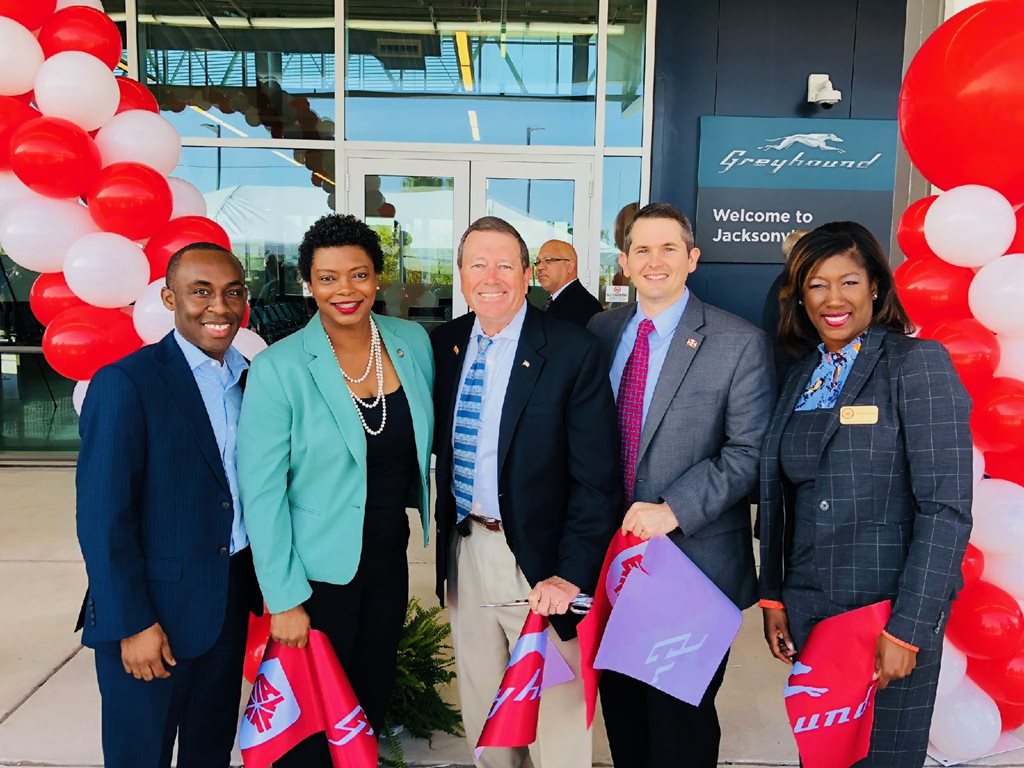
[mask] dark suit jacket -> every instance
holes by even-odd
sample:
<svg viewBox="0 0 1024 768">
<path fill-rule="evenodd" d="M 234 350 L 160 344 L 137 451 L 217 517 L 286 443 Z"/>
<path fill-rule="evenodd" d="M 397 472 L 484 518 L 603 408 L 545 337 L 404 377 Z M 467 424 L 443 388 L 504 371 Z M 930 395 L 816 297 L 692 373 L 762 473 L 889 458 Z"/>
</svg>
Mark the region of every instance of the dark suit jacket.
<svg viewBox="0 0 1024 768">
<path fill-rule="evenodd" d="M 852 608 L 891 598 L 895 601 L 887 632 L 922 649 L 933 646 L 950 601 L 961 584 L 960 566 L 971 530 L 972 448 L 969 426 L 970 401 L 943 347 L 934 341 L 914 339 L 877 328 L 870 329 L 841 393 L 823 440 L 815 485 L 819 513 L 815 525 L 815 558 L 821 586 L 835 604 Z M 819 356 L 816 351 L 793 368 L 782 391 L 766 440 L 761 462 L 761 597 L 780 601 L 785 568 L 784 560 L 795 493 L 781 472 L 779 455 L 782 434 Z M 842 408 L 857 404 L 878 406 L 878 421 L 874 424 L 840 424 Z"/>
<path fill-rule="evenodd" d="M 741 610 L 756 602 L 756 586 L 748 495 L 755 483 L 759 451 L 774 399 L 770 341 L 763 332 L 738 317 L 704 303 L 691 293 L 657 382 L 647 382 L 655 388 L 640 442 L 634 493 L 636 501 L 667 502 L 681 526 L 669 537 Z M 636 312 L 635 302 L 594 316 L 588 328 L 600 338 L 606 354 L 605 377 L 627 324 Z"/>
<path fill-rule="evenodd" d="M 546 310 L 547 314 L 585 327 L 592 317 L 603 310 L 600 301 L 587 290 L 577 278 L 566 285 L 564 289 Z"/>
<path fill-rule="evenodd" d="M 232 499 L 212 428 L 195 379 L 172 333 L 162 340 L 98 371 L 91 381 L 80 419 L 81 444 L 76 475 L 78 536 L 90 582 L 83 615 L 83 644 L 92 647 L 117 642 L 160 621 L 172 649 L 177 658 L 194 658 L 212 647 L 220 632 L 226 612 L 231 529 L 233 518 Z"/>
<path fill-rule="evenodd" d="M 501 415 L 499 435 L 499 500 L 505 538 L 520 568 L 531 585 L 552 576 L 560 576 L 592 595 L 608 545 L 622 515 L 616 415 L 610 385 L 601 365 L 597 341 L 583 329 L 528 306 Z M 437 552 L 437 595 L 443 601 L 456 514 L 452 491 L 452 424 L 464 358 L 475 316 L 470 313 L 438 327 L 431 336 L 435 362 L 435 421 Z M 563 638 L 574 636 L 576 619 L 572 616 L 554 617 L 552 624 Z"/>
</svg>

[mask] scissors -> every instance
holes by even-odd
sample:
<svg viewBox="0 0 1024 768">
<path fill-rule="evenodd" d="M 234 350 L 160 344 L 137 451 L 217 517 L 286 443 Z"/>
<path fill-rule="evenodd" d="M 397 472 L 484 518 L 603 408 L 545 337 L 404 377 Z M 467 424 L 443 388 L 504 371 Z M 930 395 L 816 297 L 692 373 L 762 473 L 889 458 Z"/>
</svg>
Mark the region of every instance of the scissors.
<svg viewBox="0 0 1024 768">
<path fill-rule="evenodd" d="M 569 612 L 578 615 L 586 615 L 591 608 L 593 600 L 592 596 L 581 593 L 569 603 Z M 530 602 L 526 599 L 518 599 L 509 601 L 481 604 L 480 608 L 490 608 L 509 607 L 528 606 Z"/>
</svg>

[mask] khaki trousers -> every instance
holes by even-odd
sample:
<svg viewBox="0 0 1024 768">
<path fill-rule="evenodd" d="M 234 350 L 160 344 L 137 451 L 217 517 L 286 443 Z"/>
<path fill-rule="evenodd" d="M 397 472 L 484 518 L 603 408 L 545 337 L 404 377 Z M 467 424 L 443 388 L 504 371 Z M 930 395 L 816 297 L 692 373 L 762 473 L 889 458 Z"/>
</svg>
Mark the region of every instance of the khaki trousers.
<svg viewBox="0 0 1024 768">
<path fill-rule="evenodd" d="M 448 580 L 448 601 L 464 727 L 470 747 L 474 749 L 527 615 L 528 607 L 480 608 L 480 604 L 522 599 L 528 595 L 531 587 L 519 568 L 502 532 L 491 531 L 474 522 L 470 536 L 455 536 Z M 528 749 L 488 748 L 474 761 L 477 768 L 519 768 L 530 763 L 536 768 L 592 768 L 592 738 L 586 723 L 586 711 L 581 677 L 579 644 L 576 639 L 563 643 L 549 627 L 549 639 L 576 675 L 575 681 L 543 690 L 539 712 L 537 739 Z"/>
</svg>

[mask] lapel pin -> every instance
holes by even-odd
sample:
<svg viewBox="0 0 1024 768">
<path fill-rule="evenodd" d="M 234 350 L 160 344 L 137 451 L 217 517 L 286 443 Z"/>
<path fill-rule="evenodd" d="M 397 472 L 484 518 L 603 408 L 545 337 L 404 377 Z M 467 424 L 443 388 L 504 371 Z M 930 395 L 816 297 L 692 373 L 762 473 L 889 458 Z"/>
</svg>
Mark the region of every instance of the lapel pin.
<svg viewBox="0 0 1024 768">
<path fill-rule="evenodd" d="M 523 360 L 522 362 L 522 366 L 526 368 L 529 368 L 530 366 L 530 362 L 527 360 Z"/>
<path fill-rule="evenodd" d="M 689 348 L 694 349 L 698 348 L 698 342 L 694 337 L 689 337 L 686 343 Z"/>
<path fill-rule="evenodd" d="M 459 347 L 456 345 L 454 346 L 453 347 L 453 351 L 455 355 L 459 355 L 460 353 Z"/>
<path fill-rule="evenodd" d="M 397 356 L 401 358 L 405 356 L 404 350 L 403 350 L 399 348 L 397 351 Z"/>
</svg>

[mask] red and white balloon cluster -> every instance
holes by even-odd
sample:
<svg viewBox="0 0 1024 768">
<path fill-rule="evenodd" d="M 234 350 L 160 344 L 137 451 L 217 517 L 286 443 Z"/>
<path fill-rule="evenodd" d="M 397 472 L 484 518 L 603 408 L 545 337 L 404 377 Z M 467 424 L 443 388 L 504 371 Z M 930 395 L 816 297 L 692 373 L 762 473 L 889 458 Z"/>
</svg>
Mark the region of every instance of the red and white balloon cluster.
<svg viewBox="0 0 1024 768">
<path fill-rule="evenodd" d="M 1002 733 L 1024 725 L 1024 378 L 1024 109 L 1024 1 L 990 0 L 971 7 L 948 20 L 924 44 L 909 67 L 900 96 L 899 118 L 902 137 L 913 162 L 934 185 L 948 191 L 915 202 L 904 212 L 896 234 L 908 261 L 896 270 L 898 293 L 921 335 L 944 343 L 974 403 L 971 425 L 975 450 L 974 527 L 963 569 L 965 585 L 950 614 L 930 739 L 934 748 L 948 758 L 971 759 L 991 752 Z"/>
<path fill-rule="evenodd" d="M 0 0 L 0 246 L 16 264 L 41 274 L 30 291 L 30 308 L 44 326 L 43 353 L 57 373 L 84 383 L 101 367 L 161 338 L 173 328 L 173 315 L 163 307 L 159 294 L 170 256 L 184 245 L 202 241 L 232 247 L 224 229 L 208 218 L 203 195 L 187 181 L 168 177 L 180 161 L 181 141 L 174 127 L 160 115 L 155 97 L 139 82 L 112 74 L 122 55 L 120 31 L 94 0 Z M 238 343 L 251 355 L 263 341 L 244 328 Z M 77 402 L 83 397 L 84 384 L 76 388 Z"/>
</svg>

